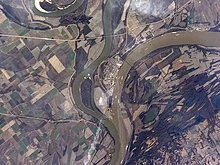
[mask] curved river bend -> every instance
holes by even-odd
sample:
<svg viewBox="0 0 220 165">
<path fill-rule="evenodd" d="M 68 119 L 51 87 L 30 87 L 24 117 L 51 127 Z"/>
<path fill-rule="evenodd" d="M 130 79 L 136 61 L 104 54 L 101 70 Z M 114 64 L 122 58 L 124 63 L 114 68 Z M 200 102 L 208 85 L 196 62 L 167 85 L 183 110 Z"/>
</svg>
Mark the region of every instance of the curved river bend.
<svg viewBox="0 0 220 165">
<path fill-rule="evenodd" d="M 203 32 L 195 31 L 193 32 L 182 32 L 168 33 L 141 44 L 133 50 L 126 60 L 127 62 L 123 64 L 118 73 L 114 90 L 113 96 L 117 96 L 119 97 L 117 98 L 113 97 L 113 104 L 118 104 L 118 98 L 120 98 L 121 98 L 121 94 L 124 83 L 124 82 L 131 67 L 135 62 L 139 60 L 145 56 L 158 49 L 171 46 L 184 45 L 202 45 L 208 47 L 220 47 L 220 33 L 212 32 Z M 119 140 L 121 146 L 120 150 L 126 151 L 126 145 L 129 143 L 128 138 L 124 137 L 124 138 Z M 119 108 L 117 110 L 120 114 L 121 110 L 119 104 L 117 107 Z M 118 137 L 123 137 L 124 135 L 125 134 L 120 135 L 119 133 Z M 123 157 L 125 155 L 123 155 L 119 157 Z"/>
</svg>

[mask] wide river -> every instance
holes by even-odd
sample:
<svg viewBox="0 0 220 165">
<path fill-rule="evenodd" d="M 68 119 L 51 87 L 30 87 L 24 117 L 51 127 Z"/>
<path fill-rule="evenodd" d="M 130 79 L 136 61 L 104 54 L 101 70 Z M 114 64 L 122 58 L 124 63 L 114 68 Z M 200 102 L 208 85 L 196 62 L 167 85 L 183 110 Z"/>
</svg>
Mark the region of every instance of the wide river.
<svg viewBox="0 0 220 165">
<path fill-rule="evenodd" d="M 168 33 L 141 44 L 133 50 L 127 58 L 126 60 L 127 62 L 123 64 L 118 73 L 114 90 L 113 96 L 117 96 L 117 98 L 113 97 L 113 104 L 118 104 L 118 99 L 121 98 L 121 94 L 123 87 L 124 82 L 129 71 L 134 63 L 139 60 L 145 56 L 158 49 L 170 46 L 185 45 L 202 45 L 208 47 L 220 47 L 220 33 L 214 32 L 203 32 L 195 31 L 193 32 L 182 32 Z M 120 141 L 121 146 L 120 150 L 126 150 L 125 146 L 129 143 L 128 138 L 124 137 L 124 132 L 121 136 L 119 130 L 119 137 L 123 137 Z M 118 113 L 122 112 L 121 111 L 121 110 L 118 105 Z"/>
</svg>

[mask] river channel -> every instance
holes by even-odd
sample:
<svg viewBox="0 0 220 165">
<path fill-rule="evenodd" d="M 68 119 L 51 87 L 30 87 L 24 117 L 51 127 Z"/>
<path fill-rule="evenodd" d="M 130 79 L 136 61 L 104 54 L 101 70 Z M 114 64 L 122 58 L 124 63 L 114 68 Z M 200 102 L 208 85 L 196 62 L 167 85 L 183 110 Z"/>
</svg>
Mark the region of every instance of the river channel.
<svg viewBox="0 0 220 165">
<path fill-rule="evenodd" d="M 124 82 L 126 79 L 128 73 L 134 63 L 139 60 L 145 56 L 158 49 L 171 46 L 184 45 L 202 45 L 208 47 L 220 47 L 220 33 L 214 32 L 203 32 L 196 31 L 192 32 L 182 32 L 168 33 L 141 44 L 133 50 L 126 60 L 127 62 L 123 64 L 118 73 L 114 90 L 113 96 L 118 96 L 117 98 L 113 97 L 113 104 L 118 104 L 118 99 L 122 97 L 121 96 L 122 91 Z M 120 142 L 121 146 L 127 145 L 129 141 L 121 140 Z M 121 111 L 120 106 L 116 106 L 120 109 L 116 110 L 119 112 Z M 126 150 L 125 146 L 121 150 Z"/>
<path fill-rule="evenodd" d="M 105 5 L 102 18 L 103 24 L 103 28 L 105 36 L 105 44 L 103 49 L 100 55 L 97 59 L 75 78 L 72 85 L 72 92 L 75 103 L 77 107 L 78 108 L 84 112 L 96 118 L 100 121 L 102 120 L 102 122 L 108 130 L 112 137 L 113 137 L 115 144 L 115 151 L 110 162 L 109 163 L 110 165 L 114 165 L 119 164 L 119 161 L 118 156 L 119 158 L 120 143 L 119 139 L 118 132 L 115 126 L 112 122 L 111 120 L 104 118 L 106 117 L 97 110 L 99 109 L 92 109 L 94 110 L 89 109 L 82 104 L 80 89 L 80 86 L 84 79 L 84 77 L 88 76 L 88 74 L 92 75 L 97 68 L 103 60 L 104 60 L 109 56 L 111 52 L 112 42 L 112 28 L 111 23 L 112 9 L 112 5 L 118 0 L 108 0 Z"/>
</svg>

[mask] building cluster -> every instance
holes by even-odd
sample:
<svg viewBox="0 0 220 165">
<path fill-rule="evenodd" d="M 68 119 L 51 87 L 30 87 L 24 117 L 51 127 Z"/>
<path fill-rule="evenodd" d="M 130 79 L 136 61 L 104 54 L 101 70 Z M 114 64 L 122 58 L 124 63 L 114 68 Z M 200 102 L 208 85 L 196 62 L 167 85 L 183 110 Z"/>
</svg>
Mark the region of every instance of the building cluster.
<svg viewBox="0 0 220 165">
<path fill-rule="evenodd" d="M 123 63 L 123 62 L 118 55 L 117 56 L 113 56 L 115 57 L 109 59 L 108 61 L 103 63 L 100 69 L 100 78 L 102 82 L 104 89 L 109 90 L 113 90 L 113 85 L 114 87 L 116 77 L 120 67 Z"/>
</svg>

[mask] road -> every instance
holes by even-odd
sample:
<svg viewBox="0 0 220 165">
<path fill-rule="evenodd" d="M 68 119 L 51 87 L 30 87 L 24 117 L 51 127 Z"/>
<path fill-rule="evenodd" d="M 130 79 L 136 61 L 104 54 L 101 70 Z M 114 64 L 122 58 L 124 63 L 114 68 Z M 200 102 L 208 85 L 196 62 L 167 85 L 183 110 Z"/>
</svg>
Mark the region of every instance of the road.
<svg viewBox="0 0 220 165">
<path fill-rule="evenodd" d="M 65 39 L 53 38 L 41 37 L 27 36 L 23 35 L 25 36 L 18 35 L 8 34 L 0 34 L 0 37 L 8 37 L 17 38 L 21 39 L 19 38 L 26 39 L 24 38 L 31 39 L 40 40 L 53 41 L 68 42 L 75 42 L 85 40 L 85 39 L 86 38 L 70 39 Z M 92 37 L 87 37 L 86 39 L 91 39 L 106 38 L 119 36 L 123 36 L 127 33 L 122 33 L 120 34 L 108 36 L 101 36 L 103 35 Z"/>
<path fill-rule="evenodd" d="M 55 124 L 60 123 L 76 123 L 83 122 L 88 123 L 86 122 L 91 123 L 94 124 L 91 122 L 85 121 L 84 119 L 76 120 L 63 119 L 53 120 L 48 119 L 39 117 L 36 117 L 24 115 L 13 114 L 3 113 L 0 112 L 0 116 L 8 117 L 19 118 L 27 119 L 32 120 L 36 120 L 43 121 L 49 123 L 57 123 Z"/>
</svg>

